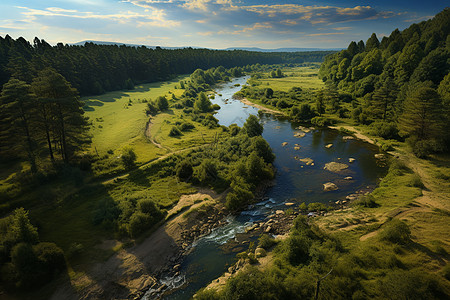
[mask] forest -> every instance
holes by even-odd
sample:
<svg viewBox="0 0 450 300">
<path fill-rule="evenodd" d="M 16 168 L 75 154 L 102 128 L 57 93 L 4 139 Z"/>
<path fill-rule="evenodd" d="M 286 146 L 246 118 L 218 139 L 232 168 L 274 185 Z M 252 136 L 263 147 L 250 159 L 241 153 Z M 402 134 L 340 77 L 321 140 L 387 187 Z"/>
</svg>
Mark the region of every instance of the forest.
<svg viewBox="0 0 450 300">
<path fill-rule="evenodd" d="M 59 284 L 70 282 L 77 292 L 85 292 L 87 284 L 76 280 L 88 277 L 93 263 L 102 263 L 137 246 L 160 228 L 191 226 L 200 222 L 210 223 L 218 210 L 234 215 L 255 203 L 264 187 L 276 177 L 275 156 L 268 142 L 262 137 L 264 127 L 259 117 L 251 114 L 241 126 L 221 126 L 214 114 L 222 108 L 210 102 L 215 96 L 213 86 L 247 74 L 251 77 L 233 97 L 277 112 L 288 120 L 317 128 L 335 125 L 343 133 L 356 136 L 361 131 L 372 138 L 383 158 L 392 153 L 386 176 L 379 180 L 379 187 L 340 210 L 321 203 L 302 204 L 289 232 L 281 239 L 263 233 L 235 258 L 246 267 L 229 278 L 221 288 L 205 288 L 197 293 L 196 299 L 386 299 L 442 299 L 450 295 L 447 245 L 440 238 L 449 224 L 446 204 L 434 206 L 430 194 L 440 193 L 437 199 L 445 201 L 448 194 L 448 152 L 450 144 L 450 9 L 445 9 L 430 20 L 414 24 L 402 31 L 397 29 L 380 40 L 374 33 L 367 41 L 351 42 L 346 50 L 334 51 L 283 53 L 197 49 L 169 49 L 93 44 L 74 46 L 60 43 L 53 47 L 38 37 L 31 43 L 22 38 L 0 37 L 0 162 L 2 166 L 0 200 L 0 292 L 22 297 L 48 298 Z M 116 129 L 106 120 L 106 109 L 112 109 L 111 116 L 121 114 L 147 120 L 147 124 L 136 124 L 138 134 L 114 146 L 115 141 L 100 149 L 92 141 L 100 135 Z M 204 197 L 184 206 L 180 197 L 198 193 Z M 213 195 L 224 195 L 218 203 L 200 193 L 206 190 Z M 405 220 L 398 217 L 410 210 L 420 214 Z M 98 248 L 104 240 L 117 241 L 117 245 Z M 307 218 L 306 213 L 324 212 L 320 218 Z M 149 89 L 157 90 L 158 96 L 149 98 Z M 148 83 L 164 82 L 160 86 L 148 88 Z M 269 263 L 263 265 L 259 259 L 267 256 Z"/>
</svg>

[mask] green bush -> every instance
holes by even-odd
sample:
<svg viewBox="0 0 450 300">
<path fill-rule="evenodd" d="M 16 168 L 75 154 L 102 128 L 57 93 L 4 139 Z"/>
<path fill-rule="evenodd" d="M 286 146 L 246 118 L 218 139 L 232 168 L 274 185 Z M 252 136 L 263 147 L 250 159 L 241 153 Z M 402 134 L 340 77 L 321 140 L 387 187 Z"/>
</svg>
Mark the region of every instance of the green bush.
<svg viewBox="0 0 450 300">
<path fill-rule="evenodd" d="M 277 241 L 269 236 L 268 234 L 262 234 L 259 238 L 258 247 L 260 247 L 267 250 L 268 249 L 269 249 L 278 243 L 277 242 Z"/>
<path fill-rule="evenodd" d="M 408 182 L 407 186 L 421 188 L 421 189 L 425 188 L 419 175 L 417 174 L 413 174 L 410 179 L 409 184 Z"/>
<path fill-rule="evenodd" d="M 337 121 L 324 117 L 316 116 L 311 119 L 311 123 L 316 126 L 321 127 L 330 126 L 328 125 L 332 125 Z"/>
<path fill-rule="evenodd" d="M 353 204 L 357 206 L 360 206 L 368 208 L 374 208 L 379 206 L 376 202 L 374 197 L 371 195 L 366 195 L 354 201 Z"/>
<path fill-rule="evenodd" d="M 134 238 L 138 236 L 148 229 L 153 225 L 152 220 L 152 218 L 148 215 L 142 212 L 138 211 L 136 211 L 131 217 L 129 223 L 128 230 L 128 234 L 132 237 Z"/>
<path fill-rule="evenodd" d="M 182 135 L 181 131 L 177 128 L 179 127 L 173 126 L 172 127 L 169 133 L 169 136 L 173 137 L 180 136 Z"/>
<path fill-rule="evenodd" d="M 122 152 L 122 156 L 121 157 L 122 163 L 127 170 L 134 168 L 137 157 L 133 149 L 129 147 L 125 147 Z"/>
<path fill-rule="evenodd" d="M 389 242 L 397 244 L 406 244 L 410 242 L 411 238 L 411 231 L 406 223 L 398 219 L 393 219 L 387 223 L 384 228 L 379 235 L 381 240 L 389 241 Z"/>
</svg>

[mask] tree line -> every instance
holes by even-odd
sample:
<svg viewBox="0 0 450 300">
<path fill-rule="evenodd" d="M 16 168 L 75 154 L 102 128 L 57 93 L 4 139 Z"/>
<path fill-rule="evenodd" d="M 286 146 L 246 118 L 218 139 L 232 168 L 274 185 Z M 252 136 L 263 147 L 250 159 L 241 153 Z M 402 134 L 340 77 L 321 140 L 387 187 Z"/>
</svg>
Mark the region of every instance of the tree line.
<svg viewBox="0 0 450 300">
<path fill-rule="evenodd" d="M 65 77 L 81 95 L 97 95 L 109 91 L 127 88 L 132 84 L 161 81 L 173 78 L 176 74 L 188 74 L 199 68 L 204 69 L 220 66 L 227 68 L 257 64 L 300 63 L 314 61 L 322 61 L 324 57 L 333 51 L 298 52 L 288 53 L 270 53 L 235 50 L 231 51 L 187 48 L 177 49 L 148 48 L 144 46 L 138 47 L 122 45 L 99 45 L 89 42 L 82 46 L 70 45 L 59 43 L 55 46 L 51 46 L 44 40 L 35 37 L 32 44 L 23 38 L 13 39 L 7 34 L 4 38 L 0 36 L 0 87 L 12 77 L 30 83 L 33 77 L 44 67 L 52 67 Z"/>
<path fill-rule="evenodd" d="M 376 134 L 389 139 L 401 139 L 406 138 L 417 156 L 425 156 L 432 151 L 442 151 L 449 146 L 450 136 L 445 128 L 449 126 L 450 82 L 450 35 L 450 9 L 446 8 L 430 20 L 415 24 L 402 31 L 394 30 L 390 36 L 383 37 L 380 42 L 374 33 L 367 41 L 351 42 L 347 49 L 326 57 L 318 75 L 328 84 L 327 93 L 330 94 L 339 90 L 338 96 L 330 98 L 349 98 L 352 103 L 353 110 L 351 116 L 359 123 L 370 125 Z"/>
</svg>

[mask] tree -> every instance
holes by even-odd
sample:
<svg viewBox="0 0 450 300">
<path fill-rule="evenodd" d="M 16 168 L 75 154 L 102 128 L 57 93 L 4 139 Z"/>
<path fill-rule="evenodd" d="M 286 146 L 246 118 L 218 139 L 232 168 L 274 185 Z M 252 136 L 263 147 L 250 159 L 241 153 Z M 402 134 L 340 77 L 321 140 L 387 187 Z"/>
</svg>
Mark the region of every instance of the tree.
<svg viewBox="0 0 450 300">
<path fill-rule="evenodd" d="M 387 84 L 380 88 L 375 91 L 372 97 L 372 103 L 373 113 L 377 118 L 381 118 L 382 120 L 386 120 L 389 111 L 391 110 L 396 98 L 396 86 L 391 82 Z"/>
<path fill-rule="evenodd" d="M 135 165 L 137 157 L 134 151 L 131 147 L 127 147 L 122 150 L 122 154 L 121 159 L 124 166 L 127 170 L 131 169 L 136 166 Z"/>
<path fill-rule="evenodd" d="M 367 40 L 365 50 L 366 51 L 368 52 L 379 47 L 380 43 L 375 33 L 372 33 L 371 37 Z"/>
<path fill-rule="evenodd" d="M 82 148 L 82 146 L 90 141 L 87 135 L 88 127 L 87 118 L 84 117 L 83 105 L 79 100 L 77 90 L 73 88 L 69 82 L 60 74 L 52 69 L 48 68 L 39 72 L 37 77 L 34 78 L 31 87 L 38 99 L 38 113 L 41 125 L 44 130 L 45 135 L 51 160 L 54 161 L 54 151 L 59 152 L 64 162 L 68 163 L 74 152 Z"/>
<path fill-rule="evenodd" d="M 316 92 L 316 101 L 315 99 L 316 110 L 320 117 L 324 112 L 325 114 L 325 106 L 324 91 L 322 90 L 318 90 L 320 91 Z"/>
<path fill-rule="evenodd" d="M 35 118 L 35 107 L 33 101 L 33 96 L 30 92 L 30 86 L 25 82 L 12 78 L 3 86 L 0 99 L 0 139 L 3 146 L 0 150 L 1 154 L 9 151 L 21 154 L 25 152 L 31 166 L 31 170 L 33 173 L 37 171 L 36 163 L 35 148 L 36 143 L 32 134 L 32 127 L 36 127 Z"/>
<path fill-rule="evenodd" d="M 165 96 L 158 96 L 156 100 L 156 105 L 160 111 L 163 111 L 168 109 L 169 105 L 167 100 Z"/>
<path fill-rule="evenodd" d="M 207 112 L 211 110 L 211 102 L 203 91 L 198 95 L 198 99 L 194 102 L 194 108 L 199 111 L 202 112 Z"/>
<path fill-rule="evenodd" d="M 264 92 L 264 95 L 265 97 L 270 99 L 271 97 L 272 99 L 273 94 L 273 90 L 270 88 L 266 88 Z"/>
<path fill-rule="evenodd" d="M 247 119 L 243 126 L 243 128 L 249 137 L 252 137 L 262 135 L 263 129 L 264 129 L 262 125 L 259 122 L 259 118 L 254 115 L 250 115 Z"/>
<path fill-rule="evenodd" d="M 434 89 L 427 87 L 421 87 L 412 93 L 406 100 L 404 104 L 404 110 L 399 120 L 399 129 L 403 134 L 415 137 L 419 140 L 425 140 L 435 138 L 441 133 L 441 113 L 442 111 L 440 95 Z"/>
</svg>

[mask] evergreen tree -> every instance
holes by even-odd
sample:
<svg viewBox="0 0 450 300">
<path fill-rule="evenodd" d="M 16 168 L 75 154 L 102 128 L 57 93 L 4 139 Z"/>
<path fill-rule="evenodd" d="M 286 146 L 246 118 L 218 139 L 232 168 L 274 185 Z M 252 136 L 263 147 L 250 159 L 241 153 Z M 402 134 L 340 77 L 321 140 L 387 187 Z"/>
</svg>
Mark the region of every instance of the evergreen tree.
<svg viewBox="0 0 450 300">
<path fill-rule="evenodd" d="M 262 135 L 263 131 L 263 127 L 259 122 L 259 118 L 254 115 L 250 115 L 247 119 L 243 126 L 243 128 L 249 137 L 252 137 Z"/>
<path fill-rule="evenodd" d="M 211 102 L 203 91 L 198 95 L 198 99 L 194 102 L 194 108 L 199 111 L 202 112 L 207 112 L 211 110 Z"/>
<path fill-rule="evenodd" d="M 411 94 L 404 103 L 404 110 L 399 120 L 399 128 L 403 134 L 411 136 L 420 140 L 425 140 L 437 138 L 442 131 L 442 114 L 441 116 L 442 109 L 440 96 L 434 89 L 427 87 L 420 87 Z"/>
<path fill-rule="evenodd" d="M 375 33 L 372 33 L 371 37 L 367 40 L 365 50 L 366 52 L 370 52 L 371 50 L 376 49 L 379 47 L 380 43 Z"/>
<path fill-rule="evenodd" d="M 79 100 L 76 89 L 71 86 L 63 76 L 52 69 L 47 68 L 42 71 L 34 78 L 31 87 L 38 99 L 40 121 L 44 129 L 50 156 L 54 161 L 54 151 L 59 152 L 63 161 L 67 164 L 70 159 L 77 150 L 81 149 L 83 145 L 90 141 L 87 135 L 88 125 L 87 118 L 83 117 L 84 112 L 82 108 L 83 104 Z"/>
<path fill-rule="evenodd" d="M 1 142 L 0 153 L 13 153 L 16 155 L 20 155 L 25 152 L 28 159 L 31 165 L 31 171 L 36 172 L 37 168 L 36 166 L 35 141 L 32 135 L 32 130 L 36 125 L 34 116 L 35 114 L 35 107 L 33 101 L 33 96 L 30 92 L 30 86 L 24 82 L 17 79 L 11 78 L 3 87 L 0 99 L 0 140 Z"/>
</svg>

